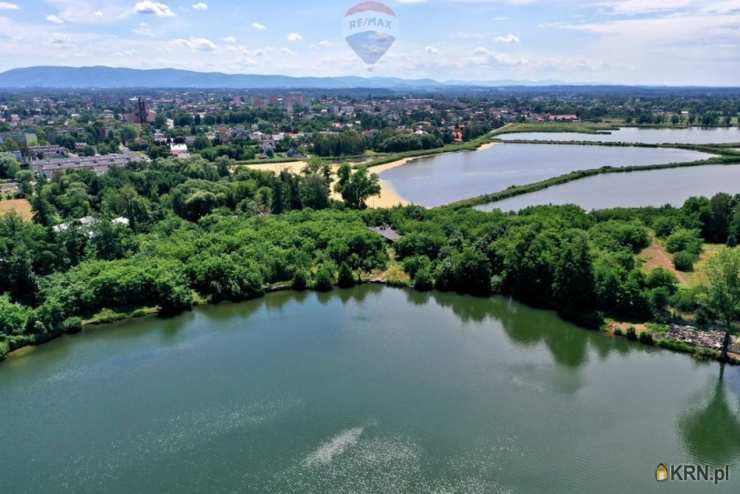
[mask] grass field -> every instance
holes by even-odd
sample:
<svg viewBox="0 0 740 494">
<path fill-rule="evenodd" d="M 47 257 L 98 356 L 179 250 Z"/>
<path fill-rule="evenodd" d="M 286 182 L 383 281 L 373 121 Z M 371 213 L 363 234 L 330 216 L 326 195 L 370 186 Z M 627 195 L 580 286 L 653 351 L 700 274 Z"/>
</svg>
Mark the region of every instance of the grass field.
<svg viewBox="0 0 740 494">
<path fill-rule="evenodd" d="M 1 217 L 11 212 L 18 214 L 23 220 L 30 221 L 32 217 L 32 211 L 31 204 L 26 199 L 15 199 L 13 200 L 4 200 L 0 201 L 0 217 Z"/>
<path fill-rule="evenodd" d="M 621 125 L 614 122 L 594 123 L 582 122 L 544 122 L 542 123 L 515 123 L 509 124 L 494 131 L 491 135 L 494 136 L 502 134 L 515 133 L 542 132 L 556 133 L 563 132 L 573 132 L 589 134 L 596 134 L 611 130 L 617 130 Z"/>
<path fill-rule="evenodd" d="M 673 273 L 676 277 L 681 285 L 690 288 L 706 284 L 706 266 L 709 260 L 720 252 L 726 246 L 717 244 L 704 244 L 702 253 L 698 262 L 694 265 L 694 272 L 686 273 L 676 270 L 672 259 L 673 257 L 658 240 L 654 240 L 652 244 L 640 254 L 640 258 L 644 260 L 643 270 L 647 273 L 661 267 Z"/>
</svg>

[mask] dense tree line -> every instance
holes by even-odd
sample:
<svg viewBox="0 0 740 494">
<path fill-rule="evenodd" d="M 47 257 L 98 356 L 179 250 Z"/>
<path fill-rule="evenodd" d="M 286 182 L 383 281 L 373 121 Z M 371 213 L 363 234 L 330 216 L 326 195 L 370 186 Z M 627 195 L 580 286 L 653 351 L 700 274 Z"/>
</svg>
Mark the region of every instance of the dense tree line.
<svg viewBox="0 0 740 494">
<path fill-rule="evenodd" d="M 71 173 L 38 183 L 33 194 L 34 220 L 31 224 L 11 215 L 0 220 L 0 352 L 79 329 L 83 321 L 106 309 L 125 311 L 154 306 L 164 315 L 186 310 L 199 300 L 238 301 L 258 296 L 273 284 L 325 290 L 335 285 L 350 286 L 363 276 L 386 267 L 390 258 L 384 239 L 368 230 L 369 226 L 393 226 L 403 237 L 392 247 L 396 257 L 418 290 L 438 289 L 478 295 L 505 294 L 531 304 L 558 310 L 563 316 L 594 327 L 605 315 L 633 320 L 664 320 L 672 308 L 697 313 L 700 322 L 733 319 L 722 310 L 721 291 L 680 289 L 674 275 L 664 269 L 645 274 L 636 255 L 649 245 L 654 231 L 675 252 L 695 252 L 703 241 L 738 242 L 738 197 L 719 195 L 711 199 L 693 198 L 681 208 L 618 209 L 587 213 L 574 206 L 531 208 L 516 214 L 445 208 L 429 210 L 413 207 L 379 210 L 363 210 L 365 195 L 377 191 L 377 181 L 367 171 L 341 167 L 335 188 L 345 202 L 329 199 L 330 171 L 315 160 L 303 175 L 273 174 L 234 169 L 229 162 L 159 160 L 149 166 L 115 170 L 102 177 L 87 173 Z"/>
</svg>

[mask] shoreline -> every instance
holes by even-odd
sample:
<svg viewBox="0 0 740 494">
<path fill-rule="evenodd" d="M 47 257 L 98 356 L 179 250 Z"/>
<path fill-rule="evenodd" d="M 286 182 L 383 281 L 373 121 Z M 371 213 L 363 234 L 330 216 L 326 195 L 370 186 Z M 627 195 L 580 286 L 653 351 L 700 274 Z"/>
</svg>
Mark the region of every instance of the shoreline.
<svg viewBox="0 0 740 494">
<path fill-rule="evenodd" d="M 636 173 L 649 171 L 688 168 L 704 166 L 735 166 L 740 165 L 740 156 L 723 153 L 714 150 L 715 157 L 700 161 L 637 166 L 615 167 L 610 166 L 599 168 L 579 170 L 533 183 L 512 186 L 503 190 L 453 202 L 440 207 L 450 207 L 454 209 L 491 205 L 504 200 L 544 190 L 556 186 L 599 175 L 623 173 Z"/>
<path fill-rule="evenodd" d="M 460 150 L 450 150 L 441 152 L 401 158 L 387 163 L 369 167 L 368 170 L 379 176 L 379 183 L 381 187 L 380 194 L 367 198 L 367 206 L 371 209 L 387 209 L 399 206 L 408 206 L 412 203 L 401 195 L 389 181 L 380 178 L 380 173 L 407 165 L 413 161 L 432 157 L 441 154 L 460 152 Z M 301 174 L 307 165 L 307 161 L 288 161 L 271 163 L 238 165 L 258 171 L 269 172 L 276 174 L 286 171 L 293 174 Z M 483 151 L 491 148 L 500 143 L 494 141 L 481 143 L 474 151 Z M 330 193 L 331 198 L 337 200 L 342 199 L 333 191 L 333 182 Z M 331 168 L 335 171 L 338 165 L 334 164 Z"/>
<path fill-rule="evenodd" d="M 380 178 L 380 173 L 404 166 L 414 161 L 428 158 L 449 153 L 462 152 L 460 151 L 451 150 L 445 152 L 404 158 L 372 167 L 370 170 L 374 173 L 378 175 L 381 187 L 381 193 L 377 196 L 373 196 L 367 200 L 368 207 L 374 209 L 391 208 L 397 206 L 407 206 L 412 204 L 406 198 L 399 194 L 389 181 Z M 492 148 L 500 143 L 494 141 L 483 143 L 472 152 L 483 151 Z"/>
<path fill-rule="evenodd" d="M 146 319 L 158 317 L 156 312 L 143 310 L 145 311 L 135 311 L 118 319 L 99 322 L 87 322 L 80 331 L 57 334 L 36 342 L 30 342 L 7 353 L 4 358 L 0 354 L 0 370 L 2 367 L 2 363 L 6 360 L 23 358 L 34 353 L 37 347 L 65 336 L 73 336 L 97 329 L 108 325 L 124 323 L 142 319 Z M 633 342 L 651 346 L 675 353 L 686 354 L 696 358 L 721 362 L 719 353 L 715 355 L 711 349 L 703 347 L 682 344 L 666 338 L 655 340 L 649 344 L 638 341 Z M 253 298 L 236 302 L 225 302 L 232 304 L 238 304 L 262 298 L 271 293 L 291 291 L 297 291 L 285 282 L 265 287 L 262 294 Z M 411 286 L 399 286 L 382 279 L 377 278 L 356 283 L 355 287 L 365 285 L 379 285 L 386 288 L 404 289 L 417 291 Z M 631 339 L 625 334 L 616 334 L 612 325 L 605 321 L 597 331 L 608 337 Z M 195 303 L 190 310 L 183 313 L 189 312 L 201 306 L 218 305 L 208 302 Z M 732 354 L 728 364 L 740 366 L 740 359 L 735 358 L 736 354 Z M 339 286 L 333 286 L 329 292 L 324 292 L 308 289 L 303 292 L 328 293 L 338 290 Z M 586 331 L 596 331 L 574 323 L 579 330 Z M 491 294 L 488 298 L 499 296 L 507 296 Z"/>
</svg>

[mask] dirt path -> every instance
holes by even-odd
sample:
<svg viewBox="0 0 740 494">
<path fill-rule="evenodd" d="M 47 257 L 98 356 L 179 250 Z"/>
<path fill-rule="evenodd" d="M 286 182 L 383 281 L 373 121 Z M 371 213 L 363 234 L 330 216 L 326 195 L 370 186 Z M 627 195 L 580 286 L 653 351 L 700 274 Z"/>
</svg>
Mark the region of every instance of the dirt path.
<svg viewBox="0 0 740 494">
<path fill-rule="evenodd" d="M 673 273 L 681 284 L 687 284 L 689 280 L 688 275 L 675 269 L 673 262 L 672 257 L 657 241 L 653 241 L 653 243 L 646 249 L 641 252 L 640 257 L 645 260 L 644 269 L 647 273 L 651 272 L 657 268 L 661 267 Z"/>
</svg>

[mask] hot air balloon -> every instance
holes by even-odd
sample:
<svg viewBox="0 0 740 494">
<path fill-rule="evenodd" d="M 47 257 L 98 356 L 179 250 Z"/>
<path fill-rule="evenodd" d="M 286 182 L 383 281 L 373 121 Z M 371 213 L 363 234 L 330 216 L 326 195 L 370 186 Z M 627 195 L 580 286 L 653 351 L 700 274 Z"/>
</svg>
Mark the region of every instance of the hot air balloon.
<svg viewBox="0 0 740 494">
<path fill-rule="evenodd" d="M 398 20 L 394 11 L 383 3 L 370 1 L 360 3 L 349 9 L 343 20 L 343 30 L 346 41 L 355 53 L 369 66 L 369 71 L 380 60 L 394 43 L 398 33 Z"/>
</svg>

